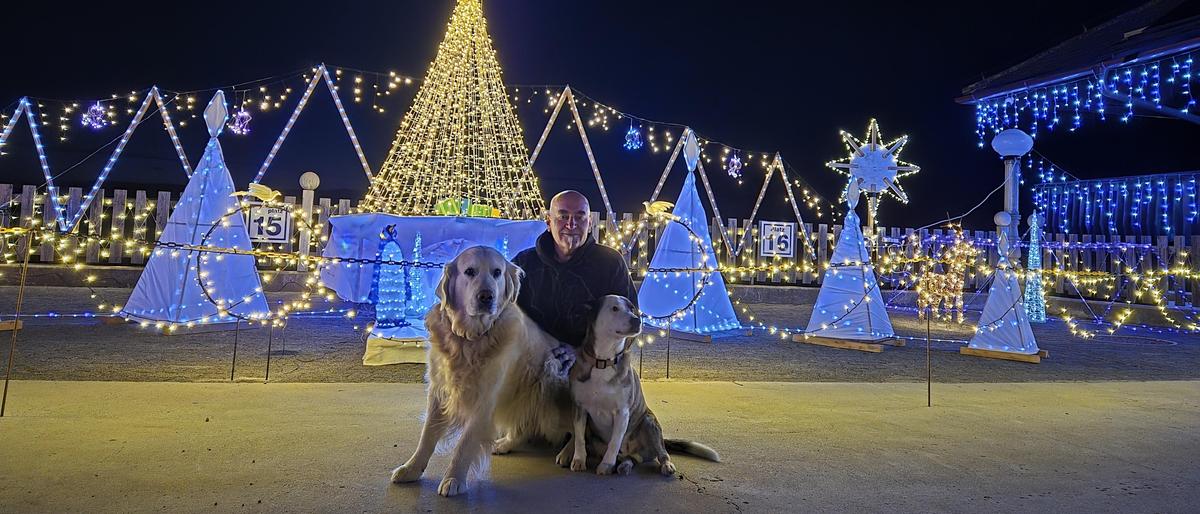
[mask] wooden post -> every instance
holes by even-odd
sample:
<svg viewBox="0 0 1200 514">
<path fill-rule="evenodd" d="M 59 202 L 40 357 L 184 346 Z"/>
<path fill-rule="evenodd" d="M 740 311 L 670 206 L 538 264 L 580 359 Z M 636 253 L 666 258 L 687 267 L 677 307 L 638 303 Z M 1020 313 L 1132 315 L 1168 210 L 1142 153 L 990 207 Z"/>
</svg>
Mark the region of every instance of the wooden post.
<svg viewBox="0 0 1200 514">
<path fill-rule="evenodd" d="M 19 218 L 17 226 L 32 227 L 33 214 L 35 206 L 36 190 L 35 186 L 26 185 L 22 187 L 22 192 L 20 198 L 21 205 Z M 27 239 L 23 238 L 18 243 L 18 253 L 17 258 L 21 258 L 27 253 L 33 251 L 28 247 L 29 243 Z"/>
<path fill-rule="evenodd" d="M 12 226 L 11 220 L 12 212 L 20 212 L 14 209 L 15 204 L 12 194 L 12 184 L 0 184 L 0 227 L 8 227 Z M 6 244 L 7 238 L 0 238 L 0 255 L 7 253 L 8 249 Z"/>
<path fill-rule="evenodd" d="M 597 242 L 601 242 L 600 227 L 600 223 L 601 219 L 598 212 L 594 211 L 589 212 L 591 235 Z M 615 220 L 609 220 L 612 221 L 615 223 Z"/>
<path fill-rule="evenodd" d="M 1157 243 L 1158 267 L 1161 269 L 1168 269 L 1170 265 L 1168 242 L 1169 236 L 1157 236 Z M 1159 289 L 1164 297 L 1169 301 L 1170 285 L 1170 276 L 1165 276 L 1160 280 Z"/>
<path fill-rule="evenodd" d="M 1085 234 L 1082 237 L 1081 243 L 1086 247 L 1081 251 L 1083 260 L 1083 266 L 1085 270 L 1089 270 L 1093 269 L 1093 261 L 1092 259 L 1093 249 L 1089 248 L 1093 242 L 1093 236 Z"/>
<path fill-rule="evenodd" d="M 1190 247 L 1188 248 L 1189 264 L 1189 269 L 1195 269 L 1200 268 L 1200 255 L 1196 255 L 1196 252 L 1200 251 L 1200 235 L 1193 235 L 1190 240 Z M 1191 305 L 1194 307 L 1200 307 L 1200 279 L 1193 278 L 1191 281 Z"/>
<path fill-rule="evenodd" d="M 828 261 L 827 241 L 828 239 L 828 226 L 823 223 L 817 225 L 817 237 L 816 244 L 817 248 L 816 277 L 817 284 L 822 284 L 824 276 L 824 267 Z"/>
<path fill-rule="evenodd" d="M 126 221 L 125 213 L 127 198 L 127 191 L 122 189 L 118 189 L 113 192 L 112 204 L 110 216 L 110 248 L 109 263 L 114 264 L 121 264 L 123 259 L 123 251 L 125 247 L 124 241 Z"/>
<path fill-rule="evenodd" d="M 297 250 L 296 246 L 298 246 L 291 237 L 289 238 L 286 243 L 283 244 L 283 251 L 290 253 Z M 294 206 L 297 204 L 297 200 L 295 196 L 284 196 L 283 202 L 288 205 Z M 299 245 L 303 245 L 303 241 L 299 241 Z"/>
<path fill-rule="evenodd" d="M 134 226 L 128 236 L 132 240 L 157 241 L 158 237 L 165 228 L 165 222 L 159 224 L 156 217 L 154 232 L 149 231 L 150 222 L 148 214 L 141 219 L 141 226 L 145 230 L 138 230 L 139 224 L 138 217 L 146 213 L 148 202 L 147 192 L 141 190 L 136 190 L 132 214 L 134 218 L 132 222 Z M 125 247 L 126 252 L 130 254 L 130 261 L 134 264 L 143 264 L 146 256 L 138 248 L 139 244 L 135 243 Z M 169 208 L 169 199 L 167 203 Z"/>
<path fill-rule="evenodd" d="M 1055 234 L 1056 241 L 1059 247 L 1054 251 L 1056 258 L 1055 260 L 1057 269 L 1067 270 L 1067 253 L 1063 247 L 1066 242 L 1066 234 Z M 1064 277 L 1060 274 L 1056 274 L 1055 279 L 1055 292 L 1058 294 L 1063 294 L 1065 290 L 1064 285 Z"/>
<path fill-rule="evenodd" d="M 87 246 L 85 259 L 88 264 L 95 264 L 100 263 L 99 252 L 101 246 L 98 240 L 90 238 L 101 238 L 104 236 L 103 217 L 105 207 L 105 189 L 97 190 L 89 208 L 89 212 L 87 216 L 88 227 L 86 235 L 90 237 Z"/>
<path fill-rule="evenodd" d="M 300 260 L 297 265 L 297 271 L 305 271 L 308 269 L 307 258 L 310 254 L 312 242 L 312 232 L 306 228 L 301 228 L 299 236 L 299 248 Z M 315 191 L 310 189 L 303 189 L 301 193 L 301 212 L 302 226 L 307 226 L 313 222 L 313 211 Z"/>
<path fill-rule="evenodd" d="M 1078 235 L 1071 233 L 1068 237 L 1067 242 L 1070 247 L 1066 254 L 1066 269 L 1070 271 L 1079 271 L 1079 251 L 1077 246 L 1074 244 L 1078 242 Z M 1079 284 L 1072 283 L 1070 288 L 1066 292 L 1070 295 L 1074 296 L 1077 292 L 1081 292 Z"/>
<path fill-rule="evenodd" d="M 1173 267 L 1186 267 L 1188 260 L 1183 257 L 1185 250 L 1185 237 L 1176 235 L 1173 239 L 1173 245 L 1171 259 L 1171 263 Z M 1185 302 L 1185 297 L 1187 289 L 1187 283 L 1185 279 L 1178 278 L 1174 280 L 1173 288 L 1176 298 L 1176 304 L 1181 307 L 1185 305 L 1190 305 L 1190 302 Z"/>
<path fill-rule="evenodd" d="M 57 216 L 52 202 L 48 194 L 42 196 L 42 216 L 43 222 L 42 226 L 43 230 L 52 231 L 57 231 L 59 227 L 57 225 Z M 53 262 L 55 254 L 54 249 L 54 244 L 49 242 L 41 244 L 39 252 L 39 262 Z"/>
<path fill-rule="evenodd" d="M 318 225 L 322 227 L 320 232 L 317 236 L 316 250 L 318 254 L 322 254 L 332 230 L 329 222 L 329 218 L 333 213 L 332 201 L 328 198 L 320 198 L 318 204 L 320 212 L 318 214 Z"/>
</svg>

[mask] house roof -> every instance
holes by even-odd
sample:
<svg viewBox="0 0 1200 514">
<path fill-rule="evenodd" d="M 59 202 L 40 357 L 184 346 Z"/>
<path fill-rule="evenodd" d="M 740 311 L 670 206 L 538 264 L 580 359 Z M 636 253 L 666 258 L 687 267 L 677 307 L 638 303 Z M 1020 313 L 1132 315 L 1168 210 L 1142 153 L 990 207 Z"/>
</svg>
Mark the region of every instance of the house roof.
<svg viewBox="0 0 1200 514">
<path fill-rule="evenodd" d="M 965 104 L 1034 87 L 1039 87 L 1092 74 L 1100 70 L 1132 62 L 1151 59 L 1200 47 L 1200 13 L 1197 8 L 1200 3 L 1183 0 L 1153 0 L 1086 31 L 1003 71 L 966 86 L 956 101 Z"/>
</svg>

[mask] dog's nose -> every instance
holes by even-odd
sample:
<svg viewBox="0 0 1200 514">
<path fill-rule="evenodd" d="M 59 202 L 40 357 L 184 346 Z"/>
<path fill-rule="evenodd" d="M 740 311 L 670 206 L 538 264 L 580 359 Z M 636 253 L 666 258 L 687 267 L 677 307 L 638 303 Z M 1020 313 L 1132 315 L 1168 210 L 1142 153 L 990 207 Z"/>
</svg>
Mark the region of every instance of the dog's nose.
<svg viewBox="0 0 1200 514">
<path fill-rule="evenodd" d="M 494 301 L 494 294 L 489 291 L 483 291 L 478 294 L 477 298 L 480 304 L 485 305 L 491 305 Z"/>
</svg>

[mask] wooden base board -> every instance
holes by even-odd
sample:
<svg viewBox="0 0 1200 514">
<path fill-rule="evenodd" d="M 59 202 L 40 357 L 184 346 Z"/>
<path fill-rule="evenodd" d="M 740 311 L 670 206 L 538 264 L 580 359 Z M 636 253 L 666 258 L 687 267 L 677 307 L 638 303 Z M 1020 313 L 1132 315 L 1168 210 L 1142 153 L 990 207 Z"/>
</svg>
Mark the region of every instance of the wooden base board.
<svg viewBox="0 0 1200 514">
<path fill-rule="evenodd" d="M 0 331 L 8 331 L 21 330 L 23 327 L 23 322 L 20 320 L 9 320 L 5 321 L 0 321 Z"/>
<path fill-rule="evenodd" d="M 1042 357 L 1048 357 L 1048 352 L 1041 350 L 1036 354 L 1029 355 L 998 351 L 962 347 L 959 354 L 988 358 L 1014 361 L 1032 363 L 1040 363 Z"/>
<path fill-rule="evenodd" d="M 697 334 L 683 331 L 671 330 L 668 335 L 674 339 L 690 341 L 694 342 L 711 343 L 713 338 L 709 335 Z"/>
<path fill-rule="evenodd" d="M 903 340 L 888 338 L 866 341 L 859 341 L 812 336 L 806 337 L 802 334 L 796 334 L 792 336 L 792 341 L 829 347 L 854 350 L 873 353 L 881 353 L 884 346 L 904 346 Z"/>
<path fill-rule="evenodd" d="M 241 332 L 258 331 L 265 328 L 269 328 L 262 325 L 257 325 L 243 324 L 238 328 L 235 322 L 221 322 L 217 323 L 198 324 L 191 328 L 182 327 L 173 331 L 163 330 L 158 330 L 158 335 L 168 337 L 182 335 L 189 335 L 215 333 L 228 333 L 231 338 L 235 331 Z"/>
</svg>

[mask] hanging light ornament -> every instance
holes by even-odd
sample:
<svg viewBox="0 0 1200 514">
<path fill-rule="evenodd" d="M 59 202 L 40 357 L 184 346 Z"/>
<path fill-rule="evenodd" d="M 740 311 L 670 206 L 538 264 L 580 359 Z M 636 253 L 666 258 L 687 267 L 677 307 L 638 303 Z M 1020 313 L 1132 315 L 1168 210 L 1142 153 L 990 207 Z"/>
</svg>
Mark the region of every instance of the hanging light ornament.
<svg viewBox="0 0 1200 514">
<path fill-rule="evenodd" d="M 232 121 L 228 126 L 233 133 L 239 135 L 245 135 L 250 133 L 250 122 L 252 118 L 251 114 L 243 108 L 239 108 L 239 110 Z"/>
<path fill-rule="evenodd" d="M 639 130 L 633 126 L 633 122 L 631 121 L 630 126 L 625 136 L 624 148 L 628 150 L 637 150 L 643 147 L 643 143 L 642 135 Z"/>
<path fill-rule="evenodd" d="M 98 100 L 93 106 L 89 107 L 87 111 L 82 115 L 81 122 L 84 126 L 97 130 L 104 128 L 109 124 L 105 110 Z"/>
<path fill-rule="evenodd" d="M 730 177 L 737 179 L 741 178 L 743 165 L 739 155 L 735 152 L 729 159 L 726 168 L 726 170 Z"/>
</svg>

